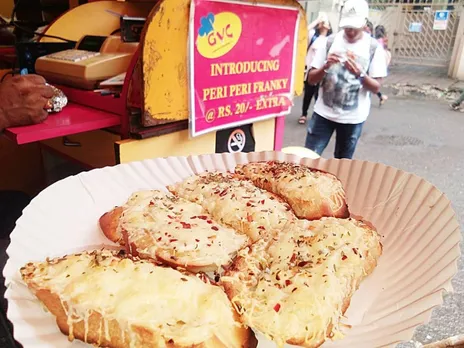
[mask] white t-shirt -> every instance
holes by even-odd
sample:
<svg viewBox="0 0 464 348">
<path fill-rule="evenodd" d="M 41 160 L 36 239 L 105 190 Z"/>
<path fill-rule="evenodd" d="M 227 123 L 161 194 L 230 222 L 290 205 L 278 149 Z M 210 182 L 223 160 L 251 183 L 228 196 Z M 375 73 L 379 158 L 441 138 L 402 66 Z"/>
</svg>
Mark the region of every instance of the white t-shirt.
<svg viewBox="0 0 464 348">
<path fill-rule="evenodd" d="M 334 122 L 348 124 L 356 124 L 364 122 L 367 118 L 369 114 L 371 105 L 370 94 L 362 85 L 360 80 L 345 68 L 343 64 L 334 64 L 327 72 L 320 85 L 319 95 L 314 110 L 319 115 Z M 371 47 L 371 37 L 367 34 L 363 32 L 363 37 L 354 43 L 348 43 L 344 37 L 344 32 L 343 30 L 336 34 L 330 49 L 329 53 L 336 53 L 345 57 L 348 55 L 353 56 L 356 61 L 369 76 L 373 78 L 382 78 L 387 76 L 387 70 L 384 49 L 378 44 L 369 66 Z M 327 56 L 327 38 L 323 38 L 318 45 L 316 53 L 312 61 L 311 67 L 318 69 L 324 66 Z"/>
<path fill-rule="evenodd" d="M 308 46 L 310 45 L 312 37 L 316 34 L 316 33 L 315 29 L 309 29 L 309 26 L 308 29 Z M 305 66 L 305 79 L 307 78 L 307 74 L 309 71 L 310 65 L 307 64 L 307 60 Z M 309 48 L 307 53 L 308 54 L 309 52 Z"/>
<path fill-rule="evenodd" d="M 315 56 L 318 49 L 321 45 L 326 45 L 327 39 L 325 36 L 318 36 L 309 48 L 306 57 L 305 63 L 306 67 L 310 67 L 312 66 L 312 62 Z M 308 68 L 305 72 L 305 80 L 307 80 L 307 76 L 309 72 Z"/>
</svg>

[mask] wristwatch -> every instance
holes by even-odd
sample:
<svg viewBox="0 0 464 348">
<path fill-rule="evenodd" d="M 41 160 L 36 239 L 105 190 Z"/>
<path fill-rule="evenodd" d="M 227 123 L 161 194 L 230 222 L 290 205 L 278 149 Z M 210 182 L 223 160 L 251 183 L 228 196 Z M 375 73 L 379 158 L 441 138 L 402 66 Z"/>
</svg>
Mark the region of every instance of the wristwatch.
<svg viewBox="0 0 464 348">
<path fill-rule="evenodd" d="M 364 79 L 366 76 L 367 75 L 363 72 L 362 71 L 358 77 L 359 81 L 362 83 Z"/>
</svg>

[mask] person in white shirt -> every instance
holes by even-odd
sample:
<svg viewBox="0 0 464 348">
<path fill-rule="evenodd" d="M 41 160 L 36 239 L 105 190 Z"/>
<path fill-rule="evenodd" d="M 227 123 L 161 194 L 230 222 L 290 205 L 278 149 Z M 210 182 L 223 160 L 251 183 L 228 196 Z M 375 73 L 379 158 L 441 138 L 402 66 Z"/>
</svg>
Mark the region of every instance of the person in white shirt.
<svg viewBox="0 0 464 348">
<path fill-rule="evenodd" d="M 309 123 L 305 146 L 321 155 L 329 142 L 334 130 L 336 133 L 335 158 L 352 158 L 365 121 L 369 115 L 371 103 L 370 95 L 379 92 L 382 78 L 387 76 L 387 68 L 383 48 L 368 34 L 364 32 L 369 10 L 367 2 L 363 0 L 347 0 L 342 10 L 340 25 L 341 31 L 327 38 L 324 44 L 320 44 L 312 62 L 308 77 L 309 83 L 314 84 L 320 83 L 319 97 L 316 103 L 313 115 Z"/>
<path fill-rule="evenodd" d="M 310 37 L 309 44 L 307 49 L 307 53 L 305 66 L 304 85 L 304 95 L 302 107 L 302 114 L 298 120 L 299 124 L 305 124 L 307 119 L 308 111 L 312 98 L 317 102 L 319 86 L 318 84 L 314 85 L 308 83 L 308 73 L 313 59 L 319 43 L 321 39 L 331 35 L 332 31 L 327 15 L 321 13 L 318 18 L 317 23 L 312 31 L 310 31 L 309 36 Z"/>
</svg>

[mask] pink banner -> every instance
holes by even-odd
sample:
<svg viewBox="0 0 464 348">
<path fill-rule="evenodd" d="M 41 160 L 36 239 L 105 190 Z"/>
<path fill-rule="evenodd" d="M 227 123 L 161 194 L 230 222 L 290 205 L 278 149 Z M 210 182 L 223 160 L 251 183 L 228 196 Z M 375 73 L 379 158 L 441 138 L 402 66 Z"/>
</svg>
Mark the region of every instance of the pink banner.
<svg viewBox="0 0 464 348">
<path fill-rule="evenodd" d="M 206 0 L 192 0 L 189 43 L 190 47 L 190 121 L 191 135 L 195 136 L 217 130 L 254 122 L 267 118 L 289 114 L 292 104 L 292 88 L 293 84 L 299 11 L 297 8 L 259 4 Z"/>
</svg>

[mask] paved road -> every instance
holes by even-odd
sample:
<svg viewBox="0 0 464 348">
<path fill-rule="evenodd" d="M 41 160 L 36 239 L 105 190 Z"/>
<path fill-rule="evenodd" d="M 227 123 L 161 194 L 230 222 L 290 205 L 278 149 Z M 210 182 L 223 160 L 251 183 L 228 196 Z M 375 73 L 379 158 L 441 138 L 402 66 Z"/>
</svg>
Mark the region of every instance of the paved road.
<svg viewBox="0 0 464 348">
<path fill-rule="evenodd" d="M 447 105 L 441 102 L 406 99 L 390 99 L 381 110 L 375 105 L 366 124 L 355 155 L 359 159 L 381 162 L 422 176 L 442 190 L 452 202 L 464 231 L 464 113 L 449 111 Z M 400 346 L 407 347 L 419 347 L 423 344 L 434 342 L 459 334 L 464 334 L 464 260 L 461 256 L 458 273 L 453 282 L 455 293 L 445 295 L 445 302 L 443 306 L 435 310 L 430 323 L 417 329 L 413 341 Z M 287 117 L 284 145 L 303 145 L 306 132 L 305 127 L 297 123 L 301 108 L 301 101 L 297 100 L 291 116 Z M 333 140 L 322 156 L 328 158 L 333 156 L 334 144 Z"/>
</svg>

